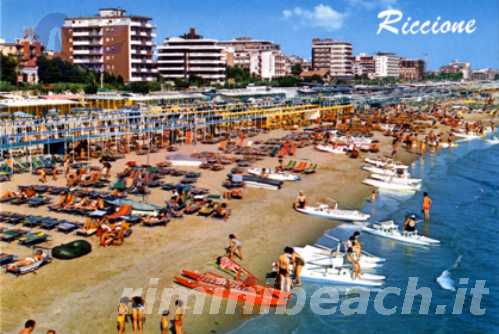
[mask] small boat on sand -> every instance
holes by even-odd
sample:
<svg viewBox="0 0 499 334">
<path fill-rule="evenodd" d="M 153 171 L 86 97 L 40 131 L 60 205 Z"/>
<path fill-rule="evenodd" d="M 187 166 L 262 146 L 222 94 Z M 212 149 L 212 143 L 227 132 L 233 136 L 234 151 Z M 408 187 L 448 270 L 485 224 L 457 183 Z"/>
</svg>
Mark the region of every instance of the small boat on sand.
<svg viewBox="0 0 499 334">
<path fill-rule="evenodd" d="M 335 220 L 348 221 L 367 221 L 370 217 L 370 215 L 357 210 L 342 210 L 335 208 L 331 208 L 329 205 L 320 203 L 316 206 L 306 206 L 303 208 L 296 208 L 297 211 L 306 214 Z"/>
<path fill-rule="evenodd" d="M 396 184 L 415 185 L 419 185 L 422 181 L 421 179 L 406 177 L 389 176 L 380 174 L 371 174 L 370 178 Z"/>
<path fill-rule="evenodd" d="M 366 165 L 361 168 L 364 170 L 374 174 L 378 174 L 391 176 L 404 177 L 406 176 L 409 177 L 409 174 L 406 169 L 402 169 L 384 168 L 377 167 L 370 165 Z"/>
<path fill-rule="evenodd" d="M 243 175 L 243 181 L 245 185 L 250 187 L 266 189 L 273 190 L 278 190 L 282 187 L 283 181 L 275 180 L 254 175 Z"/>
<path fill-rule="evenodd" d="M 282 181 L 299 181 L 300 177 L 294 174 L 288 172 L 276 171 L 275 169 L 269 168 L 265 168 L 265 173 L 263 173 L 263 168 L 248 168 L 247 172 L 252 175 L 261 176 L 264 174 L 266 178 L 273 180 Z"/>
<path fill-rule="evenodd" d="M 376 167 L 384 168 L 401 169 L 408 169 L 408 166 L 405 165 L 399 162 L 389 159 L 373 158 L 367 157 L 363 160 L 367 163 Z"/>
<path fill-rule="evenodd" d="M 382 190 L 385 190 L 401 192 L 415 192 L 421 188 L 421 184 L 403 184 L 391 182 L 384 181 L 371 178 L 363 179 L 363 183 L 368 185 L 373 186 Z"/>
<path fill-rule="evenodd" d="M 381 222 L 378 224 L 373 224 L 366 226 L 362 227 L 362 230 L 368 233 L 382 237 L 394 240 L 408 244 L 423 246 L 435 246 L 440 244 L 440 241 L 435 239 L 430 238 L 417 234 L 417 231 L 413 232 L 401 232 L 398 227 L 392 219 L 388 221 Z"/>
<path fill-rule="evenodd" d="M 348 150 L 346 145 L 333 146 L 329 145 L 316 145 L 315 147 L 318 151 L 331 153 L 334 154 L 346 154 Z"/>
<path fill-rule="evenodd" d="M 262 305 L 273 306 L 286 305 L 290 293 L 285 293 L 273 288 L 260 285 L 246 285 L 244 282 L 226 278 L 217 274 L 209 272 L 205 273 L 200 273 L 183 269 L 180 276 L 175 277 L 175 282 L 188 288 L 211 295 L 233 300 L 252 305 Z"/>
</svg>

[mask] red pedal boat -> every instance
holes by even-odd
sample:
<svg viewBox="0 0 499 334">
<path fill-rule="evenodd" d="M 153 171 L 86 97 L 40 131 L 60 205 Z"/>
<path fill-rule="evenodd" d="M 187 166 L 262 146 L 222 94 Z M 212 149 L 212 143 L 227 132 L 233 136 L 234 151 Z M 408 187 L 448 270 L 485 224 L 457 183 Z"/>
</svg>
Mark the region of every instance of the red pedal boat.
<svg viewBox="0 0 499 334">
<path fill-rule="evenodd" d="M 200 291 L 207 294 L 254 305 L 260 305 L 273 306 L 286 305 L 290 294 L 282 292 L 271 287 L 267 287 L 260 285 L 253 285 L 249 286 L 241 281 L 232 280 L 211 272 L 201 273 L 185 270 L 181 271 L 182 276 L 175 277 L 175 282 L 186 287 Z"/>
</svg>

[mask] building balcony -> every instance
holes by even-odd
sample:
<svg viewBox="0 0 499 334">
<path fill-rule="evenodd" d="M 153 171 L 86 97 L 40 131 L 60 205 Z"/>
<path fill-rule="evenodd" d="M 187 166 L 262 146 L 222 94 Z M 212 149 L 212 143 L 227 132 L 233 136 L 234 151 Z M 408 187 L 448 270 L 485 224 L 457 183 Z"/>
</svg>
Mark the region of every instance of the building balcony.
<svg viewBox="0 0 499 334">
<path fill-rule="evenodd" d="M 165 71 L 165 72 L 170 71 L 184 71 L 185 69 L 185 67 L 181 66 L 158 66 L 158 69 L 160 72 Z"/>
<path fill-rule="evenodd" d="M 159 64 L 183 64 L 185 62 L 184 59 L 172 59 L 164 60 L 158 59 L 157 62 Z"/>
<path fill-rule="evenodd" d="M 188 71 L 193 72 L 221 72 L 225 71 L 225 67 L 188 67 Z"/>
<path fill-rule="evenodd" d="M 73 59 L 73 63 L 78 64 L 99 64 L 103 63 L 104 59 L 103 57 L 86 57 L 84 58 L 75 58 Z"/>
<path fill-rule="evenodd" d="M 72 36 L 75 37 L 100 37 L 103 35 L 98 31 L 73 31 Z"/>
<path fill-rule="evenodd" d="M 142 58 L 132 58 L 131 60 L 132 64 L 152 64 L 153 62 L 153 60 L 152 59 Z"/>
</svg>

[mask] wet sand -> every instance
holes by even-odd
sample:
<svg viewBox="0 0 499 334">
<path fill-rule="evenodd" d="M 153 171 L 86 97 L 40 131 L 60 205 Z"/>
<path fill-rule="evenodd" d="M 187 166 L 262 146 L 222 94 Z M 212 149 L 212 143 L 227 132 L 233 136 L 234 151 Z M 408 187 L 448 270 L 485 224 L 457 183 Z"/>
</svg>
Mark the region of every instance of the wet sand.
<svg viewBox="0 0 499 334">
<path fill-rule="evenodd" d="M 120 247 L 100 248 L 95 237 L 90 238 L 94 250 L 88 256 L 68 261 L 55 260 L 35 273 L 16 278 L 3 272 L 0 276 L 1 333 L 19 330 L 24 321 L 29 318 L 36 319 L 39 332 L 52 327 L 62 333 L 114 333 L 117 304 L 125 289 L 150 288 L 152 277 L 160 280 L 155 286 L 160 292 L 162 288 L 174 286 L 173 279 L 183 268 L 201 271 L 214 270 L 213 263 L 216 257 L 223 254 L 229 233 L 234 233 L 243 241 L 245 258 L 242 264 L 259 277 L 263 277 L 285 245 L 298 246 L 313 242 L 326 230 L 335 226 L 335 222 L 302 215 L 290 208 L 299 190 L 305 191 L 311 204 L 329 197 L 338 200 L 342 208 L 360 208 L 372 189 L 360 183 L 368 174 L 360 170 L 363 159 L 350 159 L 345 156 L 318 152 L 311 147 L 298 150 L 294 159 L 308 159 L 320 165 L 316 174 L 303 176 L 301 181 L 287 184 L 279 191 L 245 188 L 243 201 L 232 200 L 228 202 L 233 214 L 228 221 L 191 216 L 173 221 L 165 227 L 148 228 L 137 225 L 131 237 Z M 197 333 L 222 332 L 234 326 L 244 318 L 239 315 L 192 315 L 188 312 L 184 321 L 186 333 Z M 221 193 L 223 189 L 221 185 L 231 167 L 227 166 L 223 172 L 203 172 L 198 185 Z M 23 206 L 1 205 L 0 210 L 68 218 L 70 220 L 82 221 L 82 217 L 54 214 L 45 207 L 34 209 Z M 144 333 L 159 333 L 159 300 L 157 300 L 146 320 Z M 2 191 L 13 190 L 20 184 L 35 184 L 37 177 L 25 174 L 15 176 L 12 181 L 1 185 Z M 79 238 L 75 235 L 65 235 L 55 231 L 49 233 L 54 239 L 42 245 L 50 247 Z M 32 250 L 15 244 L 1 243 L 1 251 L 14 253 L 21 256 L 30 254 Z M 153 189 L 146 201 L 162 205 L 170 194 L 159 189 Z M 133 160 L 145 164 L 147 157 L 131 155 L 113 164 L 113 173 L 121 171 L 126 161 Z M 215 145 L 182 145 L 179 153 L 210 150 L 216 151 Z M 382 144 L 382 155 L 391 152 L 391 138 L 377 135 Z M 259 140 L 282 137 L 286 131 L 274 131 L 258 136 Z M 417 156 L 402 150 L 396 158 L 404 162 L 410 162 Z M 277 164 L 277 158 L 265 158 L 255 166 L 270 167 Z M 162 151 L 148 157 L 151 164 L 164 160 L 166 153 Z M 49 184 L 62 184 L 62 178 L 57 182 L 49 180 Z M 127 323 L 127 332 L 131 332 L 131 324 Z M 166 181 L 176 179 L 167 177 Z"/>
</svg>

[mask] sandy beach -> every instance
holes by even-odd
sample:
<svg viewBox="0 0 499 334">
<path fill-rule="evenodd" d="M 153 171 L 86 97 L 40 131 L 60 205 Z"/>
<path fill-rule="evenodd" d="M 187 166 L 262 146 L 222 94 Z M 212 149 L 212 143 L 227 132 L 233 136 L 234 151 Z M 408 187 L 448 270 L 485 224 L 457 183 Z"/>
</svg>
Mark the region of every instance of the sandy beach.
<svg viewBox="0 0 499 334">
<path fill-rule="evenodd" d="M 229 233 L 235 233 L 244 243 L 245 258 L 242 264 L 261 278 L 269 271 L 271 262 L 277 258 L 285 245 L 298 246 L 313 242 L 326 230 L 335 226 L 335 222 L 301 215 L 292 209 L 291 205 L 299 190 L 304 191 L 311 203 L 333 197 L 345 208 L 360 208 L 372 189 L 360 183 L 368 174 L 360 170 L 363 159 L 351 159 L 343 155 L 333 155 L 316 151 L 312 146 L 298 150 L 294 159 L 308 159 L 320 165 L 316 173 L 304 176 L 300 182 L 288 183 L 279 191 L 245 188 L 243 201 L 232 200 L 228 202 L 233 214 L 228 221 L 189 216 L 173 221 L 165 227 L 149 228 L 136 225 L 132 236 L 121 247 L 99 248 L 96 237 L 90 238 L 94 249 L 89 255 L 70 261 L 57 260 L 33 274 L 17 277 L 5 274 L 0 275 L 1 332 L 9 333 L 17 331 L 27 318 L 36 319 L 40 330 L 54 328 L 63 333 L 114 333 L 117 304 L 125 289 L 147 288 L 152 286 L 151 279 L 159 279 L 154 285 L 160 292 L 162 288 L 174 286 L 173 279 L 183 268 L 200 271 L 213 270 L 214 258 L 223 254 Z M 219 333 L 231 328 L 244 318 L 240 315 L 191 315 L 188 310 L 185 320 L 185 330 L 189 333 Z M 203 171 L 198 185 L 221 193 L 223 189 L 221 185 L 231 167 L 227 166 L 224 171 L 218 172 Z M 37 209 L 1 204 L 0 210 L 44 215 L 82 221 L 81 217 L 56 214 L 43 207 Z M 38 184 L 37 177 L 27 174 L 15 175 L 12 181 L 2 184 L 2 192 L 13 190 L 20 184 Z M 160 308 L 159 301 L 154 305 L 147 305 L 153 309 L 145 323 L 145 333 L 158 333 Z M 153 189 L 146 198 L 147 203 L 163 204 L 170 194 L 159 189 Z M 216 145 L 180 145 L 180 153 L 216 151 Z M 12 252 L 21 256 L 31 254 L 31 250 L 14 243 L 10 244 L 2 243 L 2 252 Z M 145 164 L 147 156 L 131 155 L 113 164 L 113 173 L 120 172 L 129 159 Z M 53 239 L 41 246 L 51 247 L 78 237 L 50 231 Z M 388 154 L 391 150 L 391 138 L 375 133 L 381 144 L 381 154 Z M 395 158 L 409 164 L 418 156 L 402 149 Z M 279 130 L 259 135 L 256 139 L 261 140 L 282 137 L 287 131 Z M 257 162 L 256 166 L 266 167 L 275 166 L 278 159 L 269 157 Z M 165 160 L 166 153 L 162 151 L 149 156 L 151 165 Z M 56 182 L 49 180 L 49 184 L 63 185 L 63 177 Z"/>
</svg>

